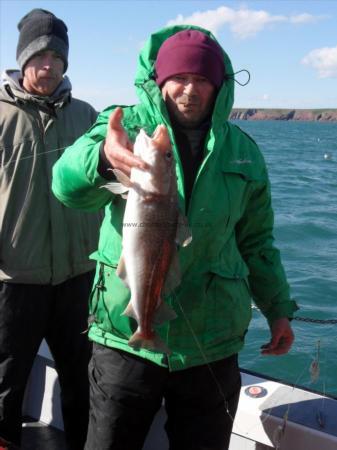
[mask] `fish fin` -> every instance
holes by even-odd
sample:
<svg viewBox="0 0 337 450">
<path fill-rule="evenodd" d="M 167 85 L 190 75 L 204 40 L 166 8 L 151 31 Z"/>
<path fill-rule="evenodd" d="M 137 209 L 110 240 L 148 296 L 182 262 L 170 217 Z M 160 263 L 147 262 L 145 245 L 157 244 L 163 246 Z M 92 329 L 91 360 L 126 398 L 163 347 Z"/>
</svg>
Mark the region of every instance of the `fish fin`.
<svg viewBox="0 0 337 450">
<path fill-rule="evenodd" d="M 101 188 L 105 188 L 109 190 L 111 192 L 117 195 L 119 194 L 120 195 L 125 194 L 125 192 L 127 192 L 129 188 L 126 187 L 122 184 L 118 182 L 111 182 L 101 186 Z"/>
<path fill-rule="evenodd" d="M 181 213 L 179 213 L 177 229 L 176 236 L 176 243 L 181 246 L 184 247 L 188 246 L 192 240 L 192 235 L 188 222 L 187 217 Z"/>
<path fill-rule="evenodd" d="M 133 318 L 133 319 L 137 320 L 137 317 L 133 307 L 131 301 L 130 301 L 125 309 L 122 313 L 121 315 L 122 315 Z"/>
<path fill-rule="evenodd" d="M 123 185 L 128 188 L 131 188 L 133 184 L 129 177 L 124 173 L 118 169 L 112 169 L 113 172 L 119 182 Z"/>
<path fill-rule="evenodd" d="M 178 255 L 176 248 L 175 247 L 172 257 L 171 263 L 167 274 L 166 277 L 163 289 L 163 294 L 166 295 L 170 294 L 174 289 L 180 285 L 181 281 L 181 273 L 179 260 Z"/>
<path fill-rule="evenodd" d="M 165 343 L 158 335 L 154 333 L 151 337 L 145 337 L 137 330 L 130 338 L 128 342 L 129 346 L 136 350 L 145 349 L 159 352 L 169 354 L 172 353 Z"/>
<path fill-rule="evenodd" d="M 125 260 L 122 253 L 116 271 L 116 275 L 122 280 L 125 285 L 125 286 L 129 288 L 129 283 L 128 281 L 126 268 L 125 264 Z"/>
<path fill-rule="evenodd" d="M 155 311 L 153 317 L 153 325 L 159 326 L 167 321 L 174 320 L 177 316 L 174 310 L 166 303 L 160 299 L 158 308 Z"/>
</svg>

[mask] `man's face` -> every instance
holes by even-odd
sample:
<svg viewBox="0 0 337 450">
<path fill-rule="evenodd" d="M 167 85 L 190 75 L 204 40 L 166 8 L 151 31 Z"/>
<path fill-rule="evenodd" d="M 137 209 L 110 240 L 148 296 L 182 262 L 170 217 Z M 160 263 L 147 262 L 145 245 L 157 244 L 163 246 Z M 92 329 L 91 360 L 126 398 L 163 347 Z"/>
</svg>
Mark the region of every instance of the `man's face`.
<svg viewBox="0 0 337 450">
<path fill-rule="evenodd" d="M 50 50 L 46 50 L 36 54 L 29 60 L 24 69 L 23 87 L 29 93 L 42 96 L 50 96 L 56 89 L 62 80 L 64 68 L 64 63 L 58 54 Z"/>
<path fill-rule="evenodd" d="M 180 74 L 167 79 L 161 89 L 162 95 L 171 117 L 180 125 L 187 128 L 194 128 L 198 126 L 203 122 L 205 118 L 209 116 L 213 108 L 216 94 L 216 90 L 212 83 L 206 78 L 198 75 L 190 74 Z"/>
</svg>

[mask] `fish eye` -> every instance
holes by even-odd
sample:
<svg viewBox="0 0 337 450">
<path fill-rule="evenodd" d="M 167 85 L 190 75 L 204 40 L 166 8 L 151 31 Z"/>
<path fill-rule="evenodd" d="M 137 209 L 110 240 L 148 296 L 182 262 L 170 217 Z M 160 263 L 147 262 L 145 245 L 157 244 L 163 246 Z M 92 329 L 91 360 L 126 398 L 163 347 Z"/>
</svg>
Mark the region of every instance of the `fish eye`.
<svg viewBox="0 0 337 450">
<path fill-rule="evenodd" d="M 171 159 L 172 157 L 172 152 L 168 151 L 169 152 L 166 152 L 165 156 L 167 159 Z"/>
</svg>

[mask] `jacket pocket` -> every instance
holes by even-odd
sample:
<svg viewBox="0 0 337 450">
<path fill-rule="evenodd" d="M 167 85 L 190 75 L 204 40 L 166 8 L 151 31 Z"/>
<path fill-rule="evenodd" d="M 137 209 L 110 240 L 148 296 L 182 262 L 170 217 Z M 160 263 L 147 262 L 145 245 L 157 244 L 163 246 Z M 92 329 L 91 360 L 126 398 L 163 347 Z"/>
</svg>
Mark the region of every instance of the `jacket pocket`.
<svg viewBox="0 0 337 450">
<path fill-rule="evenodd" d="M 216 341 L 231 340 L 237 338 L 243 339 L 251 319 L 251 295 L 247 278 L 248 270 L 243 266 L 241 271 L 231 271 L 220 268 L 216 268 L 209 272 L 209 278 L 206 287 L 206 297 L 207 305 L 205 309 L 206 313 L 206 320 L 207 338 Z"/>
<path fill-rule="evenodd" d="M 130 298 L 130 293 L 116 274 L 117 265 L 109 266 L 101 262 L 98 263 L 94 285 L 90 300 L 90 308 L 91 320 L 95 322 L 99 328 L 116 336 L 125 339 L 132 334 L 137 325 L 131 321 L 127 316 L 121 316 L 127 305 Z"/>
</svg>

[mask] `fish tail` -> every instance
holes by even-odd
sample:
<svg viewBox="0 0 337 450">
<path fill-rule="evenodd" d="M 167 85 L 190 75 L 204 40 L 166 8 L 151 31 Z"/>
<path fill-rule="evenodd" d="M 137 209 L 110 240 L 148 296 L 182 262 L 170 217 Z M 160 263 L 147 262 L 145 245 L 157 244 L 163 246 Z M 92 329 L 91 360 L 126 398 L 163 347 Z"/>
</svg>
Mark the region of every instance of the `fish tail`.
<svg viewBox="0 0 337 450">
<path fill-rule="evenodd" d="M 154 351 L 162 352 L 163 353 L 170 354 L 171 352 L 163 340 L 155 333 L 150 336 L 144 336 L 141 332 L 137 331 L 129 338 L 128 345 L 136 350 L 143 349 Z"/>
</svg>

